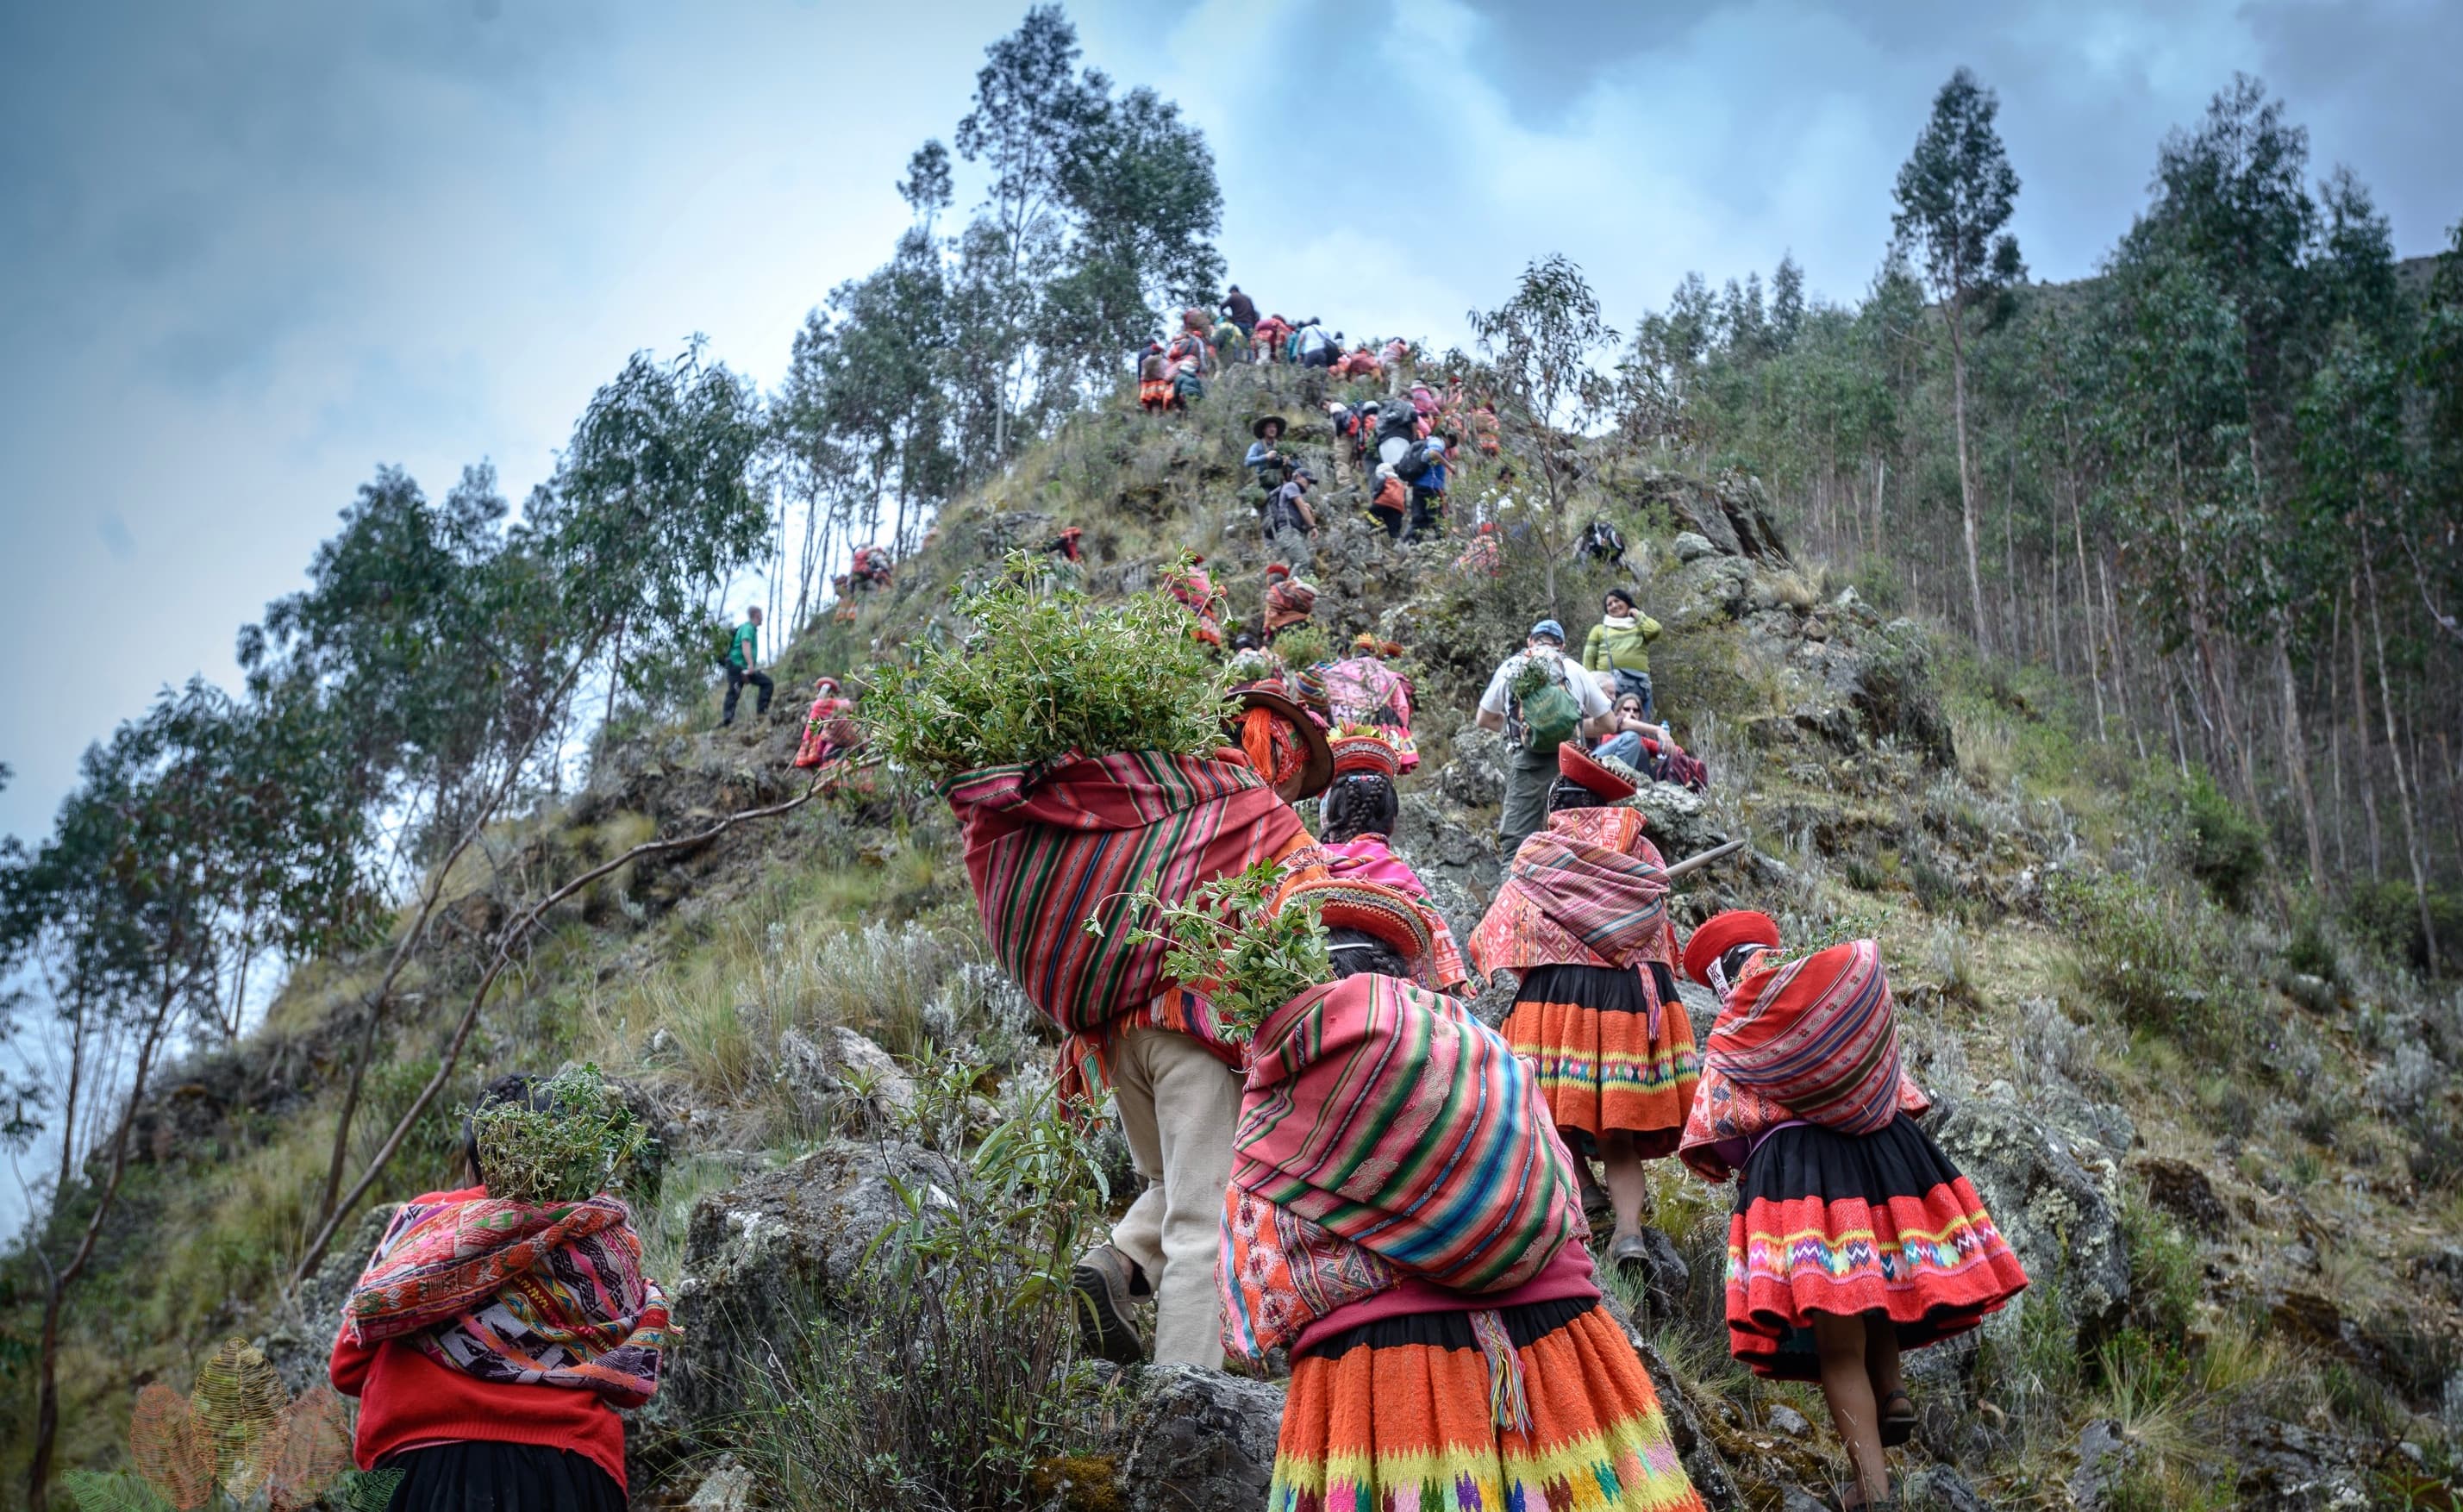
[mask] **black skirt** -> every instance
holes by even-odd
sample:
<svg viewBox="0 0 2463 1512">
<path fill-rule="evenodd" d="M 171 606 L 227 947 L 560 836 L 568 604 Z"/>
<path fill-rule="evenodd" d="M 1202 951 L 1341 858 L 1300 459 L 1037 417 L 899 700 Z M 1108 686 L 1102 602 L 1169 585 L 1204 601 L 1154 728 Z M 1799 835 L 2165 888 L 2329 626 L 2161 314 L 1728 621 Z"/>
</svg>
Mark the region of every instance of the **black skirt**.
<svg viewBox="0 0 2463 1512">
<path fill-rule="evenodd" d="M 465 1440 L 408 1450 L 387 1457 L 378 1468 L 404 1471 L 387 1501 L 386 1512 L 626 1512 L 624 1489 L 599 1464 L 578 1452 L 548 1446 L 481 1440 Z"/>
</svg>

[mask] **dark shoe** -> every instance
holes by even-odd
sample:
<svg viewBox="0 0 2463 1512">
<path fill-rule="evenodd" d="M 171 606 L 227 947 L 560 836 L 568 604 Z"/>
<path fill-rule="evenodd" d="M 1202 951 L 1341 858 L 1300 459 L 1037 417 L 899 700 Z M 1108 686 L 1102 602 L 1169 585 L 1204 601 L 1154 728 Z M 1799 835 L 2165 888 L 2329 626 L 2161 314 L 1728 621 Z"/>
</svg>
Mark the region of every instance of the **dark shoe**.
<svg viewBox="0 0 2463 1512">
<path fill-rule="evenodd" d="M 1905 1391 L 1888 1393 L 1883 1400 L 1879 1430 L 1880 1440 L 1885 1447 L 1895 1447 L 1906 1444 L 1913 1435 L 1918 1420 L 1911 1399 Z"/>
<path fill-rule="evenodd" d="M 1608 1262 L 1640 1278 L 1648 1278 L 1652 1268 L 1652 1251 L 1644 1236 L 1636 1232 L 1615 1240 L 1608 1253 Z"/>
<path fill-rule="evenodd" d="M 1072 1286 L 1079 1304 L 1081 1348 L 1088 1354 L 1124 1366 L 1142 1363 L 1145 1357 L 1144 1347 L 1130 1317 L 1131 1298 L 1144 1284 L 1143 1269 L 1108 1242 L 1086 1252 L 1073 1270 Z"/>
<path fill-rule="evenodd" d="M 1585 1219 L 1595 1236 L 1607 1236 L 1614 1227 L 1613 1200 L 1604 1188 L 1596 1186 L 1582 1188 L 1580 1194 L 1580 1206 Z"/>
</svg>

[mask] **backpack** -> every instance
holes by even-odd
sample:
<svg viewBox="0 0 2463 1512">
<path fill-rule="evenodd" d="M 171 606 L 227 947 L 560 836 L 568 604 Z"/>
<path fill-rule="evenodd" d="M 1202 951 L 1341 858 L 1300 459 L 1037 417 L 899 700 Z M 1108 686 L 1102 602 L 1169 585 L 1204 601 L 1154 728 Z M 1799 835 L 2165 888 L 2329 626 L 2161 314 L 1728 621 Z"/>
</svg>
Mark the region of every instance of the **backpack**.
<svg viewBox="0 0 2463 1512">
<path fill-rule="evenodd" d="M 1612 524 L 1602 518 L 1594 518 L 1587 527 L 1579 549 L 1580 555 L 1599 560 L 1615 561 L 1623 558 L 1626 550 L 1626 543 L 1620 531 Z"/>
<path fill-rule="evenodd" d="M 1426 441 L 1413 444 L 1394 465 L 1395 475 L 1409 484 L 1417 484 L 1430 471 L 1432 465 L 1430 452 Z"/>
<path fill-rule="evenodd" d="M 1552 753 L 1576 734 L 1581 721 L 1580 706 L 1560 676 L 1552 674 L 1544 685 L 1518 699 L 1515 706 L 1517 726 L 1516 743 L 1520 750 L 1536 754 Z"/>
<path fill-rule="evenodd" d="M 1388 439 L 1416 440 L 1417 414 L 1407 403 L 1390 403 L 1381 411 L 1376 433 L 1377 440 L 1381 443 Z"/>
</svg>

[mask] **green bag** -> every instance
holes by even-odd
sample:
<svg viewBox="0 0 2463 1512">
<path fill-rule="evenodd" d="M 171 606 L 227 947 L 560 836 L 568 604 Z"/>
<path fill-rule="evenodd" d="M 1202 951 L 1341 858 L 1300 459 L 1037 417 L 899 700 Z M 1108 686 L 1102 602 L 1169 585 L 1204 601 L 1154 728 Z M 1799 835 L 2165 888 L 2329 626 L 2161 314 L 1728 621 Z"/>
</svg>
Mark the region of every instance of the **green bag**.
<svg viewBox="0 0 2463 1512">
<path fill-rule="evenodd" d="M 1560 680 L 1553 675 L 1519 700 L 1520 749 L 1534 754 L 1552 753 L 1576 734 L 1581 721 L 1580 706 Z"/>
</svg>

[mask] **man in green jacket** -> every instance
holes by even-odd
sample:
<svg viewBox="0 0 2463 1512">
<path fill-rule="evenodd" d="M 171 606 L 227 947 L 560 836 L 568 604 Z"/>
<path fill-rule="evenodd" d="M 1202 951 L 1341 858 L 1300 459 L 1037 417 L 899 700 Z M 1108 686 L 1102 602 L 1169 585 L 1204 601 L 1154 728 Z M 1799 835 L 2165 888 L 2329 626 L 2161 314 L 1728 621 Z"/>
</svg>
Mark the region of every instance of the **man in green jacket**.
<svg viewBox="0 0 2463 1512">
<path fill-rule="evenodd" d="M 775 689 L 772 677 L 757 668 L 757 634 L 764 616 L 760 606 L 747 606 L 746 621 L 734 629 L 724 663 L 728 683 L 723 705 L 721 728 L 732 726 L 743 686 L 750 681 L 757 690 L 755 717 L 766 717 Z"/>
<path fill-rule="evenodd" d="M 1581 665 L 1590 671 L 1614 673 L 1618 694 L 1636 693 L 1642 698 L 1645 719 L 1657 719 L 1648 667 L 1647 643 L 1662 632 L 1659 623 L 1639 612 L 1629 591 L 1611 588 L 1602 598 L 1603 622 L 1591 629 L 1585 643 Z"/>
</svg>

